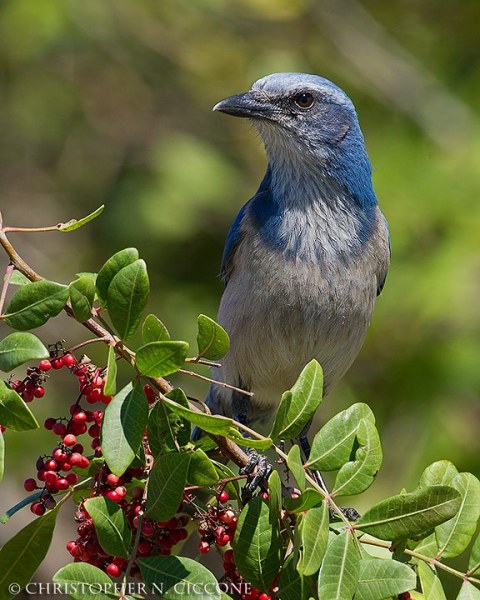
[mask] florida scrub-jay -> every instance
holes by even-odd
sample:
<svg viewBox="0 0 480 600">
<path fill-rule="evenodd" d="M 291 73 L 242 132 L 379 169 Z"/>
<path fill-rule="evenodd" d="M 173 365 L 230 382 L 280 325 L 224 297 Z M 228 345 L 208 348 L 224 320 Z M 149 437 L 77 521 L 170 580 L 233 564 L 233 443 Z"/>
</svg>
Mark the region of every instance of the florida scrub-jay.
<svg viewBox="0 0 480 600">
<path fill-rule="evenodd" d="M 314 357 L 324 371 L 324 394 L 328 393 L 350 367 L 363 343 L 377 296 L 382 289 L 389 265 L 389 239 L 386 221 L 378 206 L 371 178 L 371 167 L 355 109 L 350 99 L 340 88 L 322 77 L 299 73 L 278 73 L 259 79 L 248 92 L 230 97 L 218 103 L 213 110 L 249 119 L 263 139 L 268 157 L 268 168 L 257 192 L 241 209 L 228 234 L 220 272 L 226 286 L 217 318 L 232 338 L 230 351 L 214 374 L 214 378 L 253 392 L 252 398 L 212 384 L 206 401 L 212 413 L 230 416 L 245 424 L 268 427 L 275 413 L 282 393 L 293 385 L 304 366 Z M 299 440 L 305 452 L 310 451 L 305 433 Z"/>
</svg>

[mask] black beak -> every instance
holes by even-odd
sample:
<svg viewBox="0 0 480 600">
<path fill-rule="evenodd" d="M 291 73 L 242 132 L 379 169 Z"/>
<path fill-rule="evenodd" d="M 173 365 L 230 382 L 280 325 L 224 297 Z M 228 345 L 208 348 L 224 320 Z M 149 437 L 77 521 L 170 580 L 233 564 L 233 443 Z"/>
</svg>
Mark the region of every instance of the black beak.
<svg viewBox="0 0 480 600">
<path fill-rule="evenodd" d="M 218 111 L 235 116 L 247 118 L 268 118 L 272 115 L 273 107 L 268 101 L 255 99 L 249 91 L 245 93 L 236 95 L 227 98 L 219 102 L 213 107 L 212 111 Z"/>
</svg>

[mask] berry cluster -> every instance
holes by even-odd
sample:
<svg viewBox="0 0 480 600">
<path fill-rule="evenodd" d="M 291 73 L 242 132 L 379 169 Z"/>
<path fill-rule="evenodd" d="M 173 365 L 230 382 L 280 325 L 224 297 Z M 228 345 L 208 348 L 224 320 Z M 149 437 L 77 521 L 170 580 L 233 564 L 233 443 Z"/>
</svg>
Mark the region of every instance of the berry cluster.
<svg viewBox="0 0 480 600">
<path fill-rule="evenodd" d="M 229 495 L 227 491 L 223 490 L 216 495 L 217 506 L 210 505 L 203 517 L 198 526 L 198 531 L 201 537 L 198 549 L 201 554 L 205 554 L 209 552 L 213 543 L 218 547 L 223 547 L 232 542 L 235 534 L 238 518 L 233 510 L 227 507 L 220 507 L 220 505 L 227 503 L 229 499 Z"/>
<path fill-rule="evenodd" d="M 86 410 L 80 405 L 83 397 L 89 405 L 98 402 L 108 404 L 112 398 L 103 394 L 105 381 L 101 370 L 84 357 L 79 363 L 73 354 L 64 350 L 61 342 L 51 346 L 50 358 L 39 362 L 38 367 L 28 368 L 26 379 L 12 382 L 12 386 L 28 403 L 32 398 L 44 396 L 44 388 L 40 384 L 46 380 L 46 373 L 52 369 L 56 370 L 65 367 L 78 378 L 80 393 L 76 402 L 70 406 L 70 417 L 48 417 L 44 423 L 44 427 L 60 438 L 57 445 L 49 455 L 40 456 L 36 462 L 37 479 L 27 478 L 24 483 L 25 490 L 29 492 L 40 490 L 40 495 L 31 505 L 31 511 L 39 517 L 56 504 L 52 494 L 65 491 L 78 482 L 78 475 L 71 470 L 78 469 L 83 470 L 89 468 L 90 460 L 84 453 L 84 446 L 77 441 L 77 436 L 87 433 L 92 439 L 90 445 L 94 452 L 95 457 L 101 457 L 100 432 L 103 416 L 102 410 Z"/>
<path fill-rule="evenodd" d="M 42 398 L 45 394 L 45 388 L 42 386 L 46 379 L 43 371 L 40 366 L 38 367 L 31 367 L 27 369 L 27 376 L 22 380 L 15 380 L 10 382 L 11 387 L 21 396 L 24 401 L 28 403 L 33 401 L 36 398 Z M 46 362 L 50 364 L 49 361 L 41 361 L 41 363 Z"/>
<path fill-rule="evenodd" d="M 164 522 L 154 521 L 140 516 L 144 509 L 142 497 L 143 491 L 141 487 L 133 486 L 127 494 L 127 487 L 134 477 L 139 478 L 144 475 L 144 470 L 140 468 L 129 468 L 121 478 L 116 476 L 105 466 L 96 474 L 93 496 L 104 496 L 117 503 L 122 509 L 134 533 L 141 526 L 141 533 L 137 549 L 137 556 L 142 557 L 154 555 L 169 555 L 173 546 L 188 537 L 186 526 L 191 518 L 183 512 L 183 505 L 179 507 L 179 514 Z M 101 569 L 113 577 L 118 577 L 126 570 L 128 562 L 125 558 L 110 555 L 104 551 L 99 543 L 92 520 L 83 502 L 79 506 L 76 516 L 78 539 L 67 542 L 67 549 L 73 557 L 75 562 L 87 562 Z M 130 571 L 132 577 L 140 574 L 138 566 L 134 563 Z"/>
</svg>

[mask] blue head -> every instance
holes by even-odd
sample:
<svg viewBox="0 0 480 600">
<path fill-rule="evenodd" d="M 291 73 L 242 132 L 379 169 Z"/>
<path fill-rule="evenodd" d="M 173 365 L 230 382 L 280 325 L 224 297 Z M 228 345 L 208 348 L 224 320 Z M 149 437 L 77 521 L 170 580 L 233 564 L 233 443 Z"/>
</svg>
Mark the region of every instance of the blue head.
<svg viewBox="0 0 480 600">
<path fill-rule="evenodd" d="M 218 103 L 213 109 L 232 115 L 249 118 L 259 132 L 265 144 L 271 167 L 288 168 L 294 171 L 317 170 L 349 194 L 354 202 L 365 208 L 375 205 L 376 200 L 371 181 L 371 168 L 355 109 L 349 97 L 337 86 L 328 80 L 318 76 L 300 73 L 276 73 L 256 81 L 248 92 L 230 97 Z"/>
</svg>

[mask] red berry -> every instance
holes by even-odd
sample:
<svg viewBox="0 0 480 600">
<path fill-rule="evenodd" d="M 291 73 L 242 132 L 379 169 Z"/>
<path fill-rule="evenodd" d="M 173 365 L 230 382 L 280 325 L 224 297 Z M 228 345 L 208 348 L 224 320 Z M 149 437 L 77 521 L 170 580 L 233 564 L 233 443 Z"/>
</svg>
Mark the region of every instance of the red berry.
<svg viewBox="0 0 480 600">
<path fill-rule="evenodd" d="M 30 508 L 32 513 L 36 515 L 37 516 L 41 516 L 46 513 L 46 509 L 42 502 L 34 502 L 31 506 Z"/>
<path fill-rule="evenodd" d="M 149 403 L 151 404 L 155 402 L 156 398 L 156 394 L 149 384 L 145 384 L 144 388 L 144 392 L 146 396 Z"/>
<path fill-rule="evenodd" d="M 65 478 L 60 478 L 56 483 L 57 489 L 60 490 L 65 490 L 69 488 L 70 486 L 69 481 Z"/>
<path fill-rule="evenodd" d="M 119 502 L 121 499 L 115 491 L 109 491 L 104 495 L 108 498 L 114 502 Z"/>
<path fill-rule="evenodd" d="M 34 398 L 33 392 L 28 391 L 24 391 L 22 394 L 22 399 L 27 403 L 32 402 Z"/>
<path fill-rule="evenodd" d="M 70 367 L 75 366 L 77 363 L 76 359 L 73 354 L 70 354 L 70 353 L 63 356 L 62 361 L 63 365 Z"/>
<path fill-rule="evenodd" d="M 261 498 L 267 502 L 268 502 L 270 498 L 268 492 L 262 491 L 259 495 Z"/>
<path fill-rule="evenodd" d="M 121 571 L 119 567 L 115 564 L 114 563 L 110 563 L 106 568 L 106 572 L 112 577 L 117 577 L 120 575 Z"/>
<path fill-rule="evenodd" d="M 90 463 L 89 459 L 85 456 L 82 455 L 80 463 L 78 466 L 82 469 L 86 469 L 88 467 Z"/>
<path fill-rule="evenodd" d="M 48 430 L 52 430 L 56 423 L 57 422 L 55 418 L 49 417 L 51 418 L 47 418 L 44 423 L 44 428 Z"/>
<path fill-rule="evenodd" d="M 148 537 L 152 536 L 155 532 L 155 528 L 153 523 L 152 522 L 148 520 L 143 520 L 141 528 L 142 534 Z"/>
<path fill-rule="evenodd" d="M 126 488 L 123 486 L 119 486 L 115 488 L 115 491 L 120 498 L 122 499 L 126 496 L 127 492 Z"/>
<path fill-rule="evenodd" d="M 24 489 L 29 492 L 30 492 L 36 489 L 37 485 L 37 484 L 36 480 L 32 478 L 29 478 L 24 481 Z"/>
<path fill-rule="evenodd" d="M 198 544 L 198 549 L 201 554 L 205 554 L 209 552 L 210 550 L 210 545 L 207 541 L 203 540 Z"/>
<path fill-rule="evenodd" d="M 227 525 L 231 525 L 234 521 L 235 517 L 235 514 L 233 510 L 230 509 L 225 511 L 219 516 L 220 521 L 225 524 Z"/>
<path fill-rule="evenodd" d="M 61 469 L 64 471 L 70 471 L 72 468 L 72 466 L 70 462 L 66 461 L 62 463 Z"/>
<path fill-rule="evenodd" d="M 57 370 L 63 367 L 63 359 L 61 358 L 54 358 L 50 361 L 53 369 Z"/>
<path fill-rule="evenodd" d="M 148 555 L 151 553 L 152 549 L 152 544 L 146 540 L 141 540 L 138 545 L 138 551 L 139 555 L 144 556 Z"/>
<path fill-rule="evenodd" d="M 87 424 L 85 423 L 80 423 L 73 421 L 72 421 L 69 427 L 69 432 L 73 433 L 75 435 L 80 435 L 86 432 L 87 430 Z"/>
<path fill-rule="evenodd" d="M 223 555 L 223 559 L 224 563 L 234 564 L 235 562 L 234 557 L 233 550 L 227 550 Z"/>
<path fill-rule="evenodd" d="M 61 464 L 67 460 L 68 456 L 61 448 L 57 448 L 52 452 L 53 457 L 57 462 Z"/>
<path fill-rule="evenodd" d="M 166 524 L 166 528 L 173 530 L 177 528 L 178 526 L 178 520 L 176 517 L 172 517 Z"/>
<path fill-rule="evenodd" d="M 96 424 L 92 424 L 88 430 L 88 434 L 93 438 L 95 438 L 99 437 L 100 433 L 100 427 Z"/>
<path fill-rule="evenodd" d="M 229 501 L 230 497 L 227 491 L 226 490 L 222 490 L 221 492 L 216 495 L 216 498 L 219 503 L 225 503 Z"/>
<path fill-rule="evenodd" d="M 67 541 L 66 547 L 67 551 L 71 554 L 73 549 L 76 545 L 76 542 L 72 540 L 68 542 Z"/>
<path fill-rule="evenodd" d="M 216 540 L 217 545 L 221 546 L 225 546 L 226 545 L 230 542 L 230 538 L 229 534 L 226 533 Z"/>
<path fill-rule="evenodd" d="M 40 370 L 45 372 L 50 370 L 52 367 L 51 362 L 48 360 L 41 360 L 39 364 L 39 368 Z"/>
<path fill-rule="evenodd" d="M 80 410 L 80 411 L 74 413 L 72 420 L 76 423 L 85 423 L 87 420 L 87 415 L 84 411 Z"/>
<path fill-rule="evenodd" d="M 215 536 L 218 540 L 219 539 L 226 533 L 226 531 L 225 527 L 221 526 L 218 526 L 215 530 Z"/>
<path fill-rule="evenodd" d="M 106 480 L 109 485 L 113 486 L 117 486 L 120 480 L 121 479 L 112 473 L 111 473 L 107 476 Z"/>
<path fill-rule="evenodd" d="M 271 600 L 271 596 L 265 593 L 261 593 L 258 597 L 258 600 Z"/>
<path fill-rule="evenodd" d="M 68 434 L 63 438 L 63 442 L 65 446 L 69 447 L 75 445 L 77 441 L 76 438 L 76 436 L 72 434 Z"/>
<path fill-rule="evenodd" d="M 102 395 L 100 389 L 96 388 L 94 388 L 87 394 L 86 399 L 88 403 L 93 404 L 99 401 Z"/>
<path fill-rule="evenodd" d="M 61 422 L 56 422 L 54 426 L 52 428 L 53 433 L 60 436 L 66 435 L 65 434 L 67 430 L 65 423 Z"/>
<path fill-rule="evenodd" d="M 69 461 L 72 466 L 80 466 L 82 459 L 83 458 L 81 454 L 77 452 L 73 452 L 69 459 Z"/>
<path fill-rule="evenodd" d="M 45 388 L 41 386 L 38 386 L 34 388 L 33 392 L 33 396 L 36 398 L 42 398 L 45 394 Z"/>
<path fill-rule="evenodd" d="M 76 443 L 72 448 L 72 452 L 76 452 L 80 454 L 83 454 L 84 448 L 82 444 Z"/>
<path fill-rule="evenodd" d="M 68 473 L 65 478 L 69 484 L 70 485 L 75 485 L 78 481 L 78 476 L 74 473 Z"/>
</svg>

